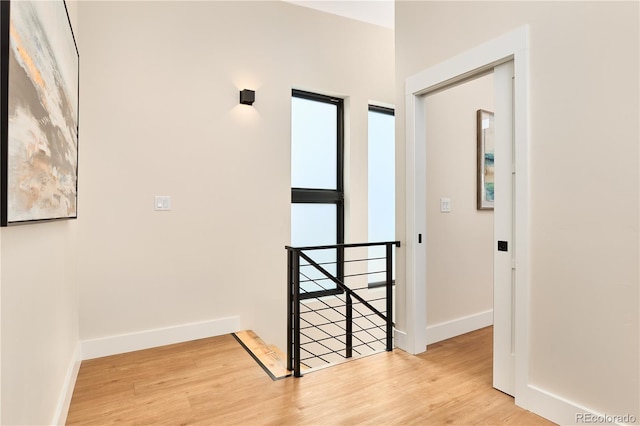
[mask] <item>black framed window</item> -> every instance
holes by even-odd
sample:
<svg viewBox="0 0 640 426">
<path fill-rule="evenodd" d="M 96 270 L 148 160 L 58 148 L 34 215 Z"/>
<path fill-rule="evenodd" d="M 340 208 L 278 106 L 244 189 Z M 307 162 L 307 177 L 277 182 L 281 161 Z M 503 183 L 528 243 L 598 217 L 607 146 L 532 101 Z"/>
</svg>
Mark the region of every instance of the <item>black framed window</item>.
<svg viewBox="0 0 640 426">
<path fill-rule="evenodd" d="M 369 105 L 368 120 L 368 238 L 370 242 L 395 241 L 395 236 L 395 109 L 373 105 Z M 369 287 L 385 286 L 386 274 L 378 271 L 385 271 L 385 247 L 381 246 L 369 247 Z M 395 281 L 395 256 L 393 262 L 393 278 Z"/>
<path fill-rule="evenodd" d="M 291 219 L 291 246 L 310 246 L 344 244 L 344 99 L 293 89 L 292 93 L 291 162 Z M 303 291 L 302 298 L 331 294 L 338 292 L 334 283 L 309 267 L 303 267 L 301 272 L 307 276 L 302 278 L 301 287 Z M 340 279 L 344 279 L 344 262 L 342 250 L 330 249 L 313 252 L 313 259 L 321 264 L 326 269 Z"/>
</svg>

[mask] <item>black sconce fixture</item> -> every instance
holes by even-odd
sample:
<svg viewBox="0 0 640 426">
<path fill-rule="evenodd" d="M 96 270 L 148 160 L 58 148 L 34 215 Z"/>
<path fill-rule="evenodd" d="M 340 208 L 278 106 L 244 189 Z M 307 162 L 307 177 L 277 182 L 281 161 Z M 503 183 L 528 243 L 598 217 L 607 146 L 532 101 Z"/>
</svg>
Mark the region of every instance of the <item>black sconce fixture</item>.
<svg viewBox="0 0 640 426">
<path fill-rule="evenodd" d="M 251 105 L 254 103 L 255 99 L 255 91 L 253 90 L 248 89 L 244 89 L 240 91 L 240 103 L 243 104 L 247 105 Z"/>
</svg>

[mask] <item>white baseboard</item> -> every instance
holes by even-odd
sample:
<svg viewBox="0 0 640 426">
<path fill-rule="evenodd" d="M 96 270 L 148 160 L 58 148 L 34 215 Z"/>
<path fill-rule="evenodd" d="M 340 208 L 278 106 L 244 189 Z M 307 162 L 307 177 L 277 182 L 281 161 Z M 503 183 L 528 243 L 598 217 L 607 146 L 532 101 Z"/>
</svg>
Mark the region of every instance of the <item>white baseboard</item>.
<svg viewBox="0 0 640 426">
<path fill-rule="evenodd" d="M 428 326 L 426 331 L 427 341 L 428 345 L 473 331 L 489 326 L 493 324 L 493 309 L 445 322 Z"/>
<path fill-rule="evenodd" d="M 614 424 L 618 425 L 633 424 L 638 424 L 639 420 L 637 413 L 600 413 L 554 394 L 536 386 L 529 384 L 526 388 L 526 394 L 523 399 L 518 395 L 515 400 L 516 404 L 555 423 L 563 425 L 598 424 Z"/>
<path fill-rule="evenodd" d="M 55 425 L 65 425 L 75 385 L 82 359 L 81 345 L 79 341 L 76 346 L 66 374 L 64 383 L 62 388 L 52 424 Z"/>
<path fill-rule="evenodd" d="M 82 359 L 86 360 L 101 357 L 161 346 L 220 335 L 240 331 L 241 327 L 240 317 L 227 317 L 203 322 L 193 323 L 159 329 L 155 329 L 132 333 L 82 341 Z"/>
<path fill-rule="evenodd" d="M 400 330 L 394 329 L 394 346 L 401 349 L 405 351 L 407 351 L 407 336 L 406 332 Z"/>
</svg>

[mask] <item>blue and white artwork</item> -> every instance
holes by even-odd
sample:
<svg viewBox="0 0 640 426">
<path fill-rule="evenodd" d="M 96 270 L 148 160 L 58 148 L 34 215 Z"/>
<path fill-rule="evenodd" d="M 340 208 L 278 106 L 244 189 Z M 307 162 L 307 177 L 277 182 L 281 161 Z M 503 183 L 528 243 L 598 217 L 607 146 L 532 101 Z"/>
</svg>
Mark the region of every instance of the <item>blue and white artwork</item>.
<svg viewBox="0 0 640 426">
<path fill-rule="evenodd" d="M 487 201 L 494 202 L 494 151 L 488 152 L 485 151 L 484 160 L 484 199 Z"/>
<path fill-rule="evenodd" d="M 495 169 L 494 161 L 495 149 L 494 113 L 483 110 L 477 110 L 478 132 L 478 195 L 478 209 L 482 210 L 487 209 L 493 209 L 494 201 Z"/>
<path fill-rule="evenodd" d="M 4 162 L 6 200 L 4 200 L 2 225 L 49 219 L 77 218 L 78 101 L 78 54 L 64 1 L 12 1 L 1 10 L 9 15 L 9 28 L 2 28 L 2 35 L 9 38 L 8 58 L 3 55 L 2 76 L 8 80 L 8 107 L 8 128 L 2 142 L 6 147 L 8 155 Z"/>
</svg>

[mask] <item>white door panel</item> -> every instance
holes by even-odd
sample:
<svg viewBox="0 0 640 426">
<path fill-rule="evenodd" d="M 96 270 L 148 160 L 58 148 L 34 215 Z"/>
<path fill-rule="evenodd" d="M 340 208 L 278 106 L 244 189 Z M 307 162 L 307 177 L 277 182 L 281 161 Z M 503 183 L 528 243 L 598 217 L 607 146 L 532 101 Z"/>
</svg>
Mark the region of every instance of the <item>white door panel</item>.
<svg viewBox="0 0 640 426">
<path fill-rule="evenodd" d="M 495 167 L 494 234 L 494 346 L 493 369 L 493 386 L 499 390 L 513 396 L 515 392 L 515 328 L 514 324 L 515 290 L 515 242 L 513 238 L 514 232 L 514 187 L 515 177 L 513 140 L 513 82 L 514 70 L 512 61 L 498 66 L 494 68 L 495 94 L 495 156 L 494 163 Z"/>
</svg>

